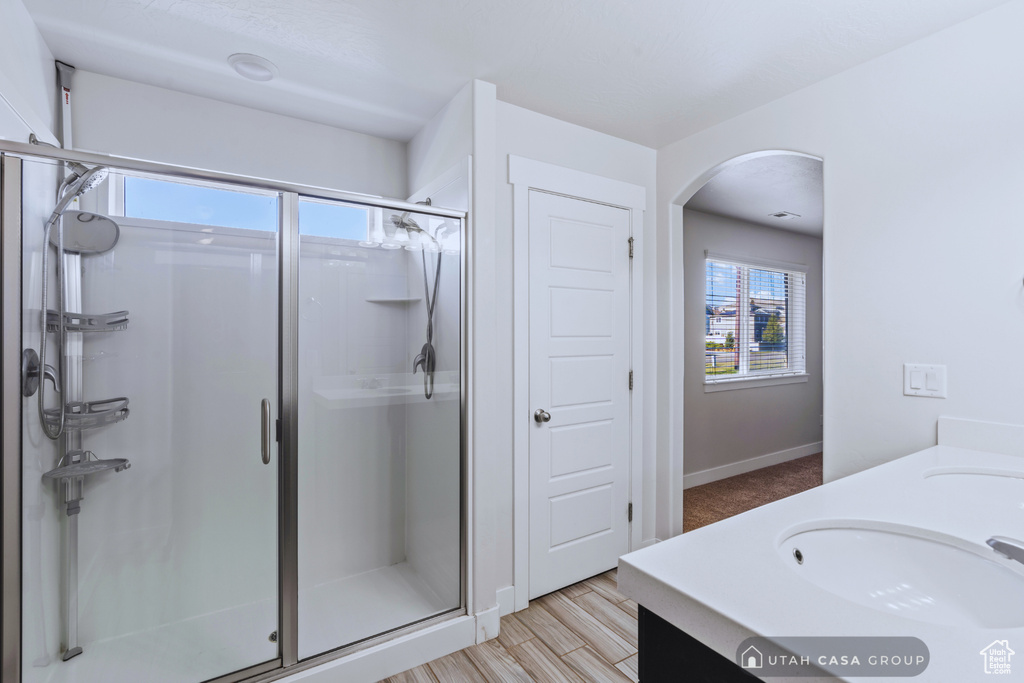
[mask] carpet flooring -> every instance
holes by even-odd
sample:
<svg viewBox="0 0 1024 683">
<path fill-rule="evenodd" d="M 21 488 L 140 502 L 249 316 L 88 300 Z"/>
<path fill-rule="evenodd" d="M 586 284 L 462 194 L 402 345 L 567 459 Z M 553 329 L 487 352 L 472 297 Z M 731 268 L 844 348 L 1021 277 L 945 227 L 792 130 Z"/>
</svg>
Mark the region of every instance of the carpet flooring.
<svg viewBox="0 0 1024 683">
<path fill-rule="evenodd" d="M 804 491 L 822 484 L 822 455 L 819 453 L 706 484 L 686 489 L 684 493 L 684 533 L 760 506 Z"/>
</svg>

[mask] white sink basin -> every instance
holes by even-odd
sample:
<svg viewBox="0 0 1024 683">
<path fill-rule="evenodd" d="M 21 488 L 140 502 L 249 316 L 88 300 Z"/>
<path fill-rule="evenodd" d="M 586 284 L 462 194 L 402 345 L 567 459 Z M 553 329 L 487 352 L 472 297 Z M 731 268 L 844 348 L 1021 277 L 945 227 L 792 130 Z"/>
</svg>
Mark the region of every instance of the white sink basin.
<svg viewBox="0 0 1024 683">
<path fill-rule="evenodd" d="M 1018 470 L 977 467 L 936 467 L 923 472 L 924 482 L 931 492 L 947 501 L 970 501 L 974 509 L 987 508 L 998 508 L 1000 514 L 1019 514 L 1019 510 L 1024 510 L 1024 471 Z"/>
<path fill-rule="evenodd" d="M 941 480 L 947 477 L 952 477 L 964 482 L 970 478 L 978 478 L 978 481 L 1005 481 L 1014 485 L 1024 485 L 1024 471 L 1020 470 L 979 467 L 939 467 L 926 470 L 923 474 L 924 478 L 929 479 L 937 478 Z"/>
<path fill-rule="evenodd" d="M 900 617 L 933 623 L 960 626 L 969 624 L 987 628 L 1024 627 L 1024 565 L 1003 559 L 986 546 L 913 527 L 869 521 L 842 520 L 804 524 L 785 532 L 778 548 L 782 561 L 810 583 L 852 602 Z"/>
</svg>

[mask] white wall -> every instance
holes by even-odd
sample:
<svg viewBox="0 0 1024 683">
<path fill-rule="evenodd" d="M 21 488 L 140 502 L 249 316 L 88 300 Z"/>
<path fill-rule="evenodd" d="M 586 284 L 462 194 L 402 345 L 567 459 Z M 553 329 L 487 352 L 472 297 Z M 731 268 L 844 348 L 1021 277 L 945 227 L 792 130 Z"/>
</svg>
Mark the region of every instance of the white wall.
<svg viewBox="0 0 1024 683">
<path fill-rule="evenodd" d="M 44 141 L 57 143 L 52 133 L 56 128 L 55 116 L 57 99 L 56 72 L 53 57 L 21 0 L 0 0 L 0 138 L 28 143 L 28 134 L 33 132 Z"/>
<path fill-rule="evenodd" d="M 512 296 L 512 187 L 508 182 L 508 154 L 514 154 L 648 187 L 648 209 L 645 218 L 645 237 L 653 244 L 654 224 L 655 151 L 496 100 L 493 85 L 476 81 L 464 88 L 409 144 L 409 186 L 414 196 L 471 154 L 473 162 L 470 183 L 470 254 L 468 292 L 472 314 L 470 361 L 474 370 L 472 415 L 474 578 L 475 611 L 493 606 L 495 588 L 513 585 L 512 394 L 513 301 Z M 654 358 L 654 249 L 644 254 L 647 277 L 645 315 L 651 326 L 646 352 Z M 654 466 L 645 468 L 645 539 L 653 537 L 653 498 Z M 656 369 L 648 364 L 648 400 L 653 401 Z M 644 462 L 653 465 L 653 438 L 644 444 Z M 654 410 L 646 414 L 645 433 L 654 434 Z"/>
<path fill-rule="evenodd" d="M 513 524 L 512 393 L 507 389 L 513 385 L 512 349 L 513 331 L 513 206 L 512 185 L 508 183 L 508 155 L 516 155 L 647 187 L 648 205 L 644 218 L 644 237 L 648 245 L 654 245 L 655 181 L 655 154 L 654 150 L 499 101 L 497 105 L 496 155 L 495 270 L 498 285 L 496 305 L 499 315 L 497 320 L 495 381 L 500 388 L 496 410 L 504 417 L 492 447 L 497 451 L 497 477 L 502 484 L 497 499 L 499 542 L 496 547 L 500 587 L 513 584 Z M 643 536 L 646 541 L 653 537 L 654 475 L 653 441 L 646 437 L 653 434 L 654 413 L 652 408 L 644 417 L 644 493 Z M 646 338 L 650 342 L 644 350 L 650 360 L 654 360 L 654 251 L 653 247 L 642 253 L 645 269 L 645 320 L 649 323 Z M 656 369 L 652 361 L 645 365 L 645 382 L 649 390 L 644 399 L 653 403 Z"/>
<path fill-rule="evenodd" d="M 73 141 L 76 149 L 258 177 L 404 199 L 406 195 L 406 144 L 169 90 L 79 70 L 74 81 Z"/>
<path fill-rule="evenodd" d="M 684 417 L 685 443 L 684 474 L 688 475 L 820 442 L 822 430 L 819 421 L 822 406 L 821 239 L 687 209 L 683 215 L 684 275 L 684 315 L 686 319 Z M 737 257 L 757 257 L 807 266 L 806 349 L 808 382 L 704 393 L 705 331 L 701 323 L 705 314 L 705 250 Z"/>
<path fill-rule="evenodd" d="M 466 84 L 445 107 L 432 118 L 408 144 L 408 188 L 411 195 L 430 184 L 456 164 L 461 163 L 472 154 L 474 131 L 473 124 L 474 82 Z M 467 177 L 464 182 L 470 182 Z"/>
<path fill-rule="evenodd" d="M 413 200 L 431 197 L 441 190 L 439 197 L 466 204 L 449 208 L 468 208 L 466 272 L 466 307 L 470 317 L 465 322 L 469 345 L 464 351 L 470 371 L 470 399 L 467 404 L 469 518 L 469 569 L 468 604 L 471 614 L 487 614 L 476 622 L 478 641 L 497 636 L 497 591 L 501 569 L 496 547 L 499 542 L 500 484 L 498 473 L 504 452 L 496 439 L 507 417 L 500 409 L 501 386 L 493 379 L 498 360 L 496 322 L 498 315 L 494 302 L 496 296 L 494 214 L 494 155 L 496 90 L 494 85 L 476 80 L 466 85 L 424 128 L 409 145 L 409 184 Z"/>
<path fill-rule="evenodd" d="M 796 150 L 824 159 L 824 378 L 824 444 L 826 481 L 934 445 L 936 418 L 942 414 L 1006 422 L 1020 421 L 1019 387 L 1024 381 L 1024 366 L 1013 359 L 1024 335 L 1024 290 L 1021 285 L 1024 233 L 1017 220 L 1020 189 L 1024 183 L 1024 90 L 1018 87 L 1024 47 L 1018 36 L 1024 21 L 1024 2 L 1015 1 L 671 145 L 658 151 L 659 250 L 659 283 L 664 290 L 682 273 L 671 265 L 679 250 L 678 206 L 696 191 L 710 168 L 739 155 L 763 149 Z M 949 399 L 943 400 L 902 396 L 903 362 L 945 363 L 949 374 Z M 971 319 L 1000 319 L 1004 355 L 981 349 Z M 659 452 L 670 454 L 668 379 L 660 387 Z M 669 305 L 660 306 L 659 358 L 666 367 L 673 353 Z"/>
</svg>

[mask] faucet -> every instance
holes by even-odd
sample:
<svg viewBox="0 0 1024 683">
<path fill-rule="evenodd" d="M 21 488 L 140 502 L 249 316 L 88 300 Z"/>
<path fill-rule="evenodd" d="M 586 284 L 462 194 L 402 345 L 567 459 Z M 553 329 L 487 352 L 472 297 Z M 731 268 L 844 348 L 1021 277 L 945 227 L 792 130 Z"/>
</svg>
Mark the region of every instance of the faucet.
<svg viewBox="0 0 1024 683">
<path fill-rule="evenodd" d="M 1024 564 L 1024 542 L 1012 538 L 995 536 L 988 539 L 986 542 L 994 551 L 1007 558 Z"/>
</svg>

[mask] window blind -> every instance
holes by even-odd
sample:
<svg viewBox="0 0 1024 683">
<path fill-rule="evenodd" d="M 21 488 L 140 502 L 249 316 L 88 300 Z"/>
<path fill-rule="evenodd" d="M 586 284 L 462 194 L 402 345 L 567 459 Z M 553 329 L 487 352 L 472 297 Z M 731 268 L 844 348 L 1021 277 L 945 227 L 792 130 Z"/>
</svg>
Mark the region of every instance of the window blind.
<svg viewBox="0 0 1024 683">
<path fill-rule="evenodd" d="M 806 272 L 792 267 L 773 267 L 710 255 L 706 260 L 705 315 L 705 383 L 714 383 L 746 378 L 770 378 L 804 373 L 806 368 L 805 321 L 806 303 Z"/>
</svg>

